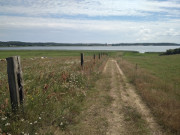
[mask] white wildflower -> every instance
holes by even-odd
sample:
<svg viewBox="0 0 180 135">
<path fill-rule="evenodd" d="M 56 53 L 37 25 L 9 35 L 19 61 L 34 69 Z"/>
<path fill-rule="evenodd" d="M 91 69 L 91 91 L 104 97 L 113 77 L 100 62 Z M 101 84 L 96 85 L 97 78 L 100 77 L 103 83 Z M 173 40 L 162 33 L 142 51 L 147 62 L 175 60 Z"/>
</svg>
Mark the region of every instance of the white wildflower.
<svg viewBox="0 0 180 135">
<path fill-rule="evenodd" d="M 6 117 L 0 119 L 3 121 L 7 119 L 7 117 Z"/>
<path fill-rule="evenodd" d="M 41 119 L 41 117 L 38 118 Z"/>
<path fill-rule="evenodd" d="M 25 119 L 21 119 L 22 123 L 24 120 Z"/>
<path fill-rule="evenodd" d="M 29 124 L 32 125 L 32 123 Z"/>
<path fill-rule="evenodd" d="M 62 127 L 63 123 L 63 122 L 61 122 L 60 124 Z"/>
<path fill-rule="evenodd" d="M 36 121 L 33 123 L 36 124 L 38 122 Z"/>
<path fill-rule="evenodd" d="M 5 126 L 9 126 L 10 124 L 11 123 L 6 123 Z"/>
</svg>

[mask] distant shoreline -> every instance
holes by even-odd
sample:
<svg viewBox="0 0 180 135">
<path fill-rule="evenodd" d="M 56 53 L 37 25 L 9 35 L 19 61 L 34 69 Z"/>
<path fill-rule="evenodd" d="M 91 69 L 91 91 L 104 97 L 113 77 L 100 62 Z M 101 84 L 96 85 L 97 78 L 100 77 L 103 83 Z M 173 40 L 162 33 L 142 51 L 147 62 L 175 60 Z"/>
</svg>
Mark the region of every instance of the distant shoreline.
<svg viewBox="0 0 180 135">
<path fill-rule="evenodd" d="M 36 47 L 43 46 L 41 47 L 45 46 L 48 47 L 48 46 L 52 47 L 50 46 L 57 46 L 55 47 L 62 46 L 180 46 L 180 44 L 172 43 L 116 43 L 112 44 L 94 43 L 56 43 L 50 42 L 44 43 L 38 42 L 34 43 L 36 42 L 31 43 L 33 42 L 22 42 L 12 41 L 4 42 L 0 41 L 0 47 L 25 47 L 38 46 Z"/>
</svg>

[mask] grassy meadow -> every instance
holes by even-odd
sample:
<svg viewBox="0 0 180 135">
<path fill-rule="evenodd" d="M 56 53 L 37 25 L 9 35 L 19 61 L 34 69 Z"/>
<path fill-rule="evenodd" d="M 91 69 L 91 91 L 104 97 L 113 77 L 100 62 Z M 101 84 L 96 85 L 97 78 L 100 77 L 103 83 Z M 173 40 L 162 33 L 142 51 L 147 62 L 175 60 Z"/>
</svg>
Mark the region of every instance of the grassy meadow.
<svg viewBox="0 0 180 135">
<path fill-rule="evenodd" d="M 83 72 L 80 66 L 80 54 L 82 51 L 0 51 L 0 59 L 4 59 L 8 57 L 17 55 L 21 57 L 21 61 L 23 73 L 25 97 L 24 112 L 14 116 L 11 112 L 9 89 L 7 77 L 7 68 L 6 61 L 2 60 L 0 62 L 0 134 L 6 133 L 7 134 L 54 134 L 58 129 L 58 133 L 70 133 L 70 129 L 74 125 L 78 125 L 79 121 L 76 117 L 80 114 L 85 103 L 88 95 L 92 95 L 97 92 L 94 88 L 95 83 L 102 77 L 101 72 L 108 58 L 105 55 L 103 59 L 98 60 L 98 51 L 84 51 L 85 57 L 85 64 Z M 113 51 L 108 53 L 110 58 L 115 58 L 129 81 L 136 87 L 137 91 L 145 102 L 149 107 L 160 125 L 170 134 L 180 134 L 180 61 L 180 55 L 159 56 L 159 53 L 148 53 L 142 54 L 135 52 L 123 52 Z M 96 55 L 96 64 L 94 64 L 93 58 L 94 52 Z M 87 101 L 91 100 L 90 96 Z"/>
<path fill-rule="evenodd" d="M 72 56 L 80 56 L 80 52 L 81 54 L 82 52 L 86 55 L 84 56 L 93 56 L 95 53 L 98 57 L 98 55 L 100 51 L 62 51 L 56 50 L 58 51 L 52 50 L 27 50 L 29 51 L 25 50 L 15 50 L 11 51 L 13 50 L 1 51 L 0 49 L 0 59 L 4 59 L 11 56 L 21 56 L 21 58 L 26 58 L 41 57 L 45 56 L 48 57 L 56 57 L 69 56 L 67 57 Z M 109 55 L 114 54 L 114 52 L 108 52 Z"/>
<path fill-rule="evenodd" d="M 90 90 L 93 88 L 94 84 L 98 78 L 107 59 L 106 57 L 100 60 L 96 56 L 96 64 L 94 64 L 93 57 L 94 52 L 85 52 L 85 64 L 83 72 L 80 66 L 80 51 L 0 51 L 0 58 L 3 59 L 10 56 L 17 55 L 21 56 L 21 62 L 23 74 L 24 82 L 25 101 L 24 108 L 24 112 L 13 115 L 11 112 L 10 99 L 8 83 L 6 69 L 7 71 L 7 67 L 6 61 L 0 61 L 0 134 L 52 134 L 58 129 L 63 132 L 64 131 L 68 132 L 68 127 L 79 122 L 76 118 L 81 111 L 85 97 L 89 94 Z M 43 56 L 48 58 L 40 58 Z"/>
<path fill-rule="evenodd" d="M 170 132 L 176 134 L 180 133 L 180 55 L 169 55 L 159 56 L 159 53 L 148 53 L 142 54 L 135 52 L 126 52 L 122 53 L 119 53 L 118 61 L 121 67 L 125 74 L 128 78 L 130 82 L 134 84 L 138 92 L 147 104 L 151 109 L 153 113 L 156 117 L 159 123 L 163 126 L 165 130 Z"/>
</svg>

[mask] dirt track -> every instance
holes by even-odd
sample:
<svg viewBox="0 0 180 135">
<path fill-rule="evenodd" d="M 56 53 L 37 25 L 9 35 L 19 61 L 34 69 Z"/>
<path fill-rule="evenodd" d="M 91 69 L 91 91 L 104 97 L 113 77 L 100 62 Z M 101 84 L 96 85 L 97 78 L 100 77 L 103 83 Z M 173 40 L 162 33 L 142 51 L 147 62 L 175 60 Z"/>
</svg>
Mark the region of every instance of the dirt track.
<svg viewBox="0 0 180 135">
<path fill-rule="evenodd" d="M 158 125 L 155 121 L 148 108 L 143 102 L 140 97 L 136 94 L 135 89 L 128 83 L 126 78 L 119 66 L 115 60 L 111 59 L 112 60 L 108 60 L 104 69 L 103 74 L 109 74 L 110 78 L 111 89 L 109 92 L 110 96 L 114 99 L 113 100 L 110 106 L 108 107 L 105 115 L 107 119 L 108 123 L 108 127 L 107 134 L 110 135 L 131 134 L 146 134 L 161 135 L 162 133 Z M 129 114 L 130 116 L 127 115 Z M 140 127 L 138 126 L 141 125 Z"/>
<path fill-rule="evenodd" d="M 163 134 L 158 125 L 155 121 L 149 109 L 143 102 L 138 94 L 136 94 L 136 90 L 134 88 L 127 80 L 125 76 L 117 63 L 115 59 L 109 59 L 105 66 L 102 75 L 98 78 L 100 78 L 96 83 L 95 89 L 90 95 L 86 97 L 86 101 L 85 101 L 83 110 L 77 119 L 79 119 L 79 123 L 75 126 L 70 127 L 69 133 L 64 134 L 99 135 L 159 135 Z M 55 133 L 58 134 L 60 133 Z"/>
</svg>

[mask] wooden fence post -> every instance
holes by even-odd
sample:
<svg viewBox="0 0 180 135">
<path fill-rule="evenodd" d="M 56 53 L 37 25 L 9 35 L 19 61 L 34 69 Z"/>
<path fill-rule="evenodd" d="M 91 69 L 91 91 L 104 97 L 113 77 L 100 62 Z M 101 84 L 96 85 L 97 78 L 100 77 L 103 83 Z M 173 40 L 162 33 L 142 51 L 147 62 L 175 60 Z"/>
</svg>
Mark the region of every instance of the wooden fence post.
<svg viewBox="0 0 180 135">
<path fill-rule="evenodd" d="M 136 68 L 136 72 L 138 67 L 137 63 L 136 62 L 135 70 Z"/>
<path fill-rule="evenodd" d="M 96 62 L 96 54 L 94 54 L 94 65 Z"/>
<path fill-rule="evenodd" d="M 18 56 L 14 56 L 12 57 L 6 58 L 7 62 L 7 67 L 8 79 L 10 94 L 11 101 L 12 111 L 15 112 L 20 108 L 18 107 L 22 107 L 23 110 L 24 93 L 23 90 L 23 82 L 22 71 L 20 61 L 20 57 Z"/>
<path fill-rule="evenodd" d="M 81 53 L 81 66 L 83 69 L 84 61 L 84 55 L 85 54 Z"/>
</svg>

